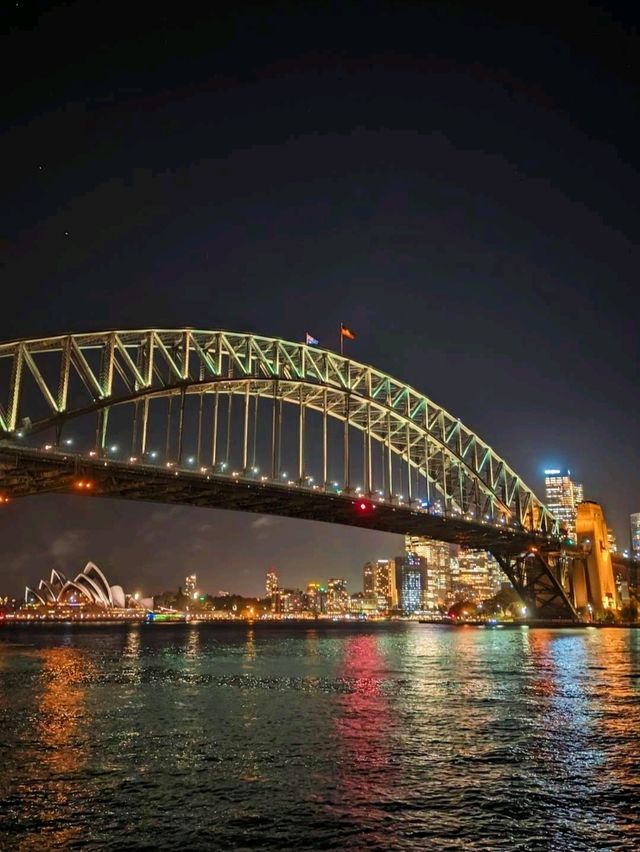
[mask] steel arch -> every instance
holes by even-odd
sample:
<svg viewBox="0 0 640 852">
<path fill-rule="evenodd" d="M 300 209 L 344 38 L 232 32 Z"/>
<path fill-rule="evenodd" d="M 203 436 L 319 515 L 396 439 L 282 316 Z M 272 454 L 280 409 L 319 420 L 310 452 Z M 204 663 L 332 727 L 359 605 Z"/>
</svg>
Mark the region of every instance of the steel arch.
<svg viewBox="0 0 640 852">
<path fill-rule="evenodd" d="M 53 427 L 59 430 L 66 421 L 94 411 L 98 416 L 97 448 L 105 447 L 109 410 L 129 402 L 142 409 L 138 429 L 143 448 L 151 399 L 223 393 L 246 398 L 268 398 L 299 406 L 302 436 L 304 410 L 319 412 L 323 418 L 336 419 L 361 432 L 368 451 L 369 478 L 364 491 L 372 491 L 371 442 L 385 447 L 388 459 L 398 458 L 424 482 L 431 501 L 441 503 L 443 513 L 507 519 L 521 531 L 560 536 L 557 520 L 505 461 L 487 444 L 457 418 L 413 388 L 376 369 L 332 352 L 294 342 L 252 334 L 184 328 L 130 330 L 72 334 L 8 342 L 0 345 L 0 405 L 0 438 L 9 443 Z M 300 474 L 305 466 L 303 438 L 299 440 Z M 343 485 L 349 489 L 348 464 Z"/>
</svg>

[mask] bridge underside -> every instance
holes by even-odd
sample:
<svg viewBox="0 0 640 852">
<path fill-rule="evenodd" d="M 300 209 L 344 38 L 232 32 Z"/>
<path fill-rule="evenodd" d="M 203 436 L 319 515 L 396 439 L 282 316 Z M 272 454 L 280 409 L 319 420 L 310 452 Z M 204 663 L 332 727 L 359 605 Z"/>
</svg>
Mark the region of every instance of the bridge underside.
<svg viewBox="0 0 640 852">
<path fill-rule="evenodd" d="M 22 449 L 18 451 L 0 448 L 0 493 L 12 499 L 40 494 L 63 493 L 87 497 L 108 497 L 275 515 L 351 526 L 402 535 L 419 535 L 469 548 L 490 551 L 497 558 L 503 570 L 527 605 L 531 615 L 543 618 L 576 619 L 575 610 L 542 553 L 553 549 L 548 538 L 453 517 L 443 517 L 405 506 L 395 506 L 349 494 L 333 494 L 283 485 L 277 483 L 201 474 L 190 471 L 135 466 L 121 462 L 92 460 L 72 455 L 46 454 Z"/>
<path fill-rule="evenodd" d="M 458 518 L 431 514 L 404 506 L 397 506 L 366 499 L 366 511 L 359 508 L 364 498 L 353 494 L 332 494 L 274 483 L 212 475 L 207 476 L 183 469 L 177 471 L 102 460 L 89 460 L 71 455 L 40 454 L 36 451 L 0 449 L 0 492 L 10 499 L 48 493 L 65 493 L 74 495 L 108 497 L 259 513 L 341 524 L 403 535 L 420 535 L 470 548 L 515 555 L 531 544 L 548 544 L 547 539 Z M 78 487 L 79 482 L 91 482 L 91 488 Z"/>
</svg>

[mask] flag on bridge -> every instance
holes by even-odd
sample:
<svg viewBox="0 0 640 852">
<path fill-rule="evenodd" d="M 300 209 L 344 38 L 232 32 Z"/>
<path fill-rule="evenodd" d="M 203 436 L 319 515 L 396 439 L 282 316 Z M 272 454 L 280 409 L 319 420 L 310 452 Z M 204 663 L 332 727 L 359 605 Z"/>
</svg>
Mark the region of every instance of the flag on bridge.
<svg viewBox="0 0 640 852">
<path fill-rule="evenodd" d="M 306 335 L 306 345 L 311 346 L 315 346 L 319 345 L 319 340 L 314 337 L 307 332 Z"/>
<path fill-rule="evenodd" d="M 343 355 L 344 353 L 344 348 L 343 346 L 344 342 L 344 338 L 351 340 L 355 340 L 356 336 L 351 330 L 342 323 L 340 325 L 340 354 Z"/>
<path fill-rule="evenodd" d="M 345 337 L 350 340 L 356 340 L 356 335 L 347 327 L 341 323 L 340 329 L 341 333 L 341 337 Z"/>
</svg>

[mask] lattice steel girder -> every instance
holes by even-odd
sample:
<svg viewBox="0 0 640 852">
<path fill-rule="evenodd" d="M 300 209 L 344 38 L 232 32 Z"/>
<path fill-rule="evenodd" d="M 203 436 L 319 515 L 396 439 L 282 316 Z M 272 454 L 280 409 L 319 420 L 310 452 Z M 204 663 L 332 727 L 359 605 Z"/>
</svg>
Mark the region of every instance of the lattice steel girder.
<svg viewBox="0 0 640 852">
<path fill-rule="evenodd" d="M 65 335 L 0 344 L 0 364 L 10 362 L 8 385 L 0 386 L 0 433 L 10 440 L 24 423 L 35 431 L 90 411 L 163 394 L 207 392 L 226 383 L 225 392 L 245 392 L 246 380 L 254 380 L 249 391 L 259 396 L 271 393 L 270 382 L 278 380 L 283 400 L 300 405 L 300 386 L 304 405 L 321 411 L 324 390 L 329 391 L 328 415 L 344 420 L 344 394 L 349 396 L 349 423 L 356 428 L 368 430 L 371 438 L 387 444 L 393 453 L 407 459 L 463 512 L 471 494 L 482 493 L 493 513 L 501 513 L 517 521 L 521 527 L 559 535 L 558 522 L 504 460 L 462 422 L 411 387 L 367 365 L 357 363 L 332 352 L 289 341 L 248 334 L 182 328 L 130 330 Z M 25 404 L 25 371 L 32 377 L 49 414 L 33 416 Z M 73 385 L 81 387 L 84 399 L 81 403 L 77 389 L 70 393 Z M 49 377 L 54 363 L 55 384 Z M 421 438 L 426 449 L 419 452 Z"/>
<path fill-rule="evenodd" d="M 524 600 L 532 615 L 538 618 L 554 618 L 563 617 L 578 621 L 579 617 L 565 590 L 545 558 L 536 547 L 515 555 L 493 548 L 492 553 L 520 596 Z"/>
</svg>

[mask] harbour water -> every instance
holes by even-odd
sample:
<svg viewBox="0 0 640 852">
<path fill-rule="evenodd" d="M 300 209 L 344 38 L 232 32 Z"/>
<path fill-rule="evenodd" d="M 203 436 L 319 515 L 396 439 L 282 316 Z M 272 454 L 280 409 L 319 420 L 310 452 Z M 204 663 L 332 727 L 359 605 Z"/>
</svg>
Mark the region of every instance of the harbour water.
<svg viewBox="0 0 640 852">
<path fill-rule="evenodd" d="M 16 850 L 85 849 L 484 849 L 631 849 L 640 846 L 640 631 L 447 628 L 411 623 L 296 625 L 258 623 L 254 626 L 205 624 L 15 627 L 0 630 L 0 848 Z"/>
</svg>

